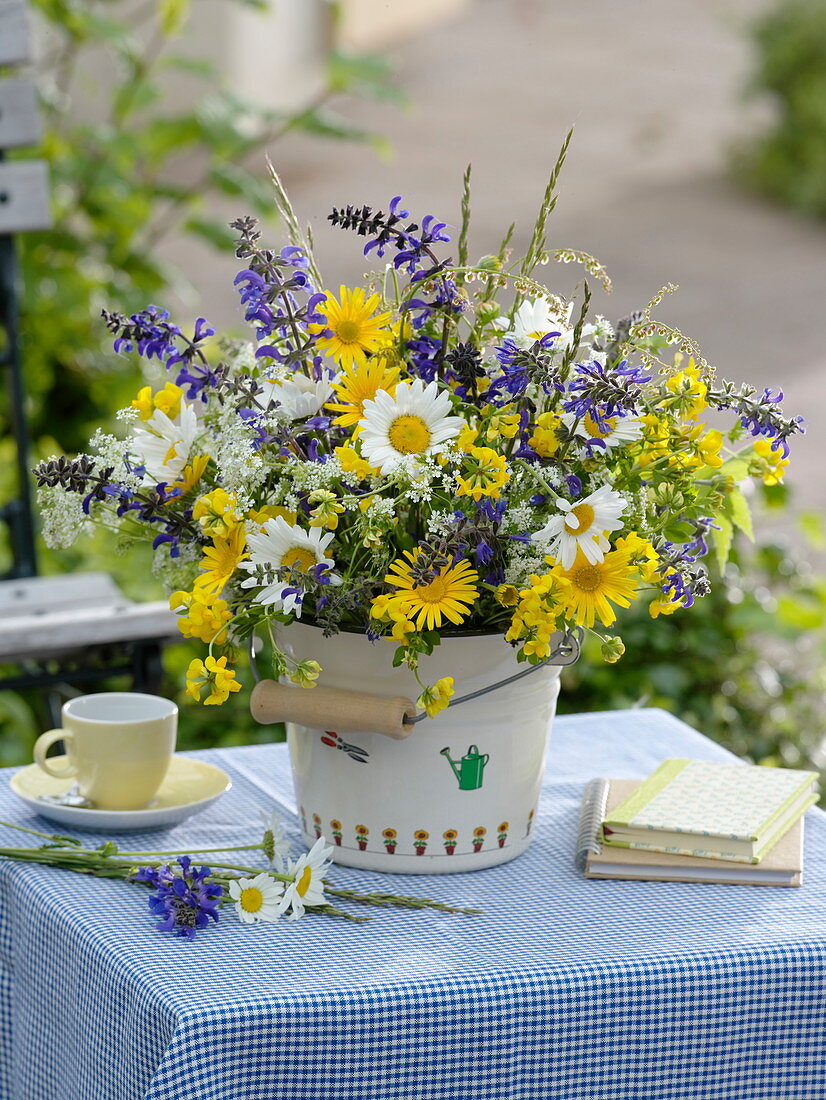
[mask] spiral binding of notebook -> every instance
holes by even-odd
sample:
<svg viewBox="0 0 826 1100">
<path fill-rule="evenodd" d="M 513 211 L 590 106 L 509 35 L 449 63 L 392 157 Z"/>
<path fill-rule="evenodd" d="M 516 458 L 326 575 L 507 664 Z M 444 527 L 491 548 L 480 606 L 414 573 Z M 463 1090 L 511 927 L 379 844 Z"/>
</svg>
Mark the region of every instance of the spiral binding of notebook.
<svg viewBox="0 0 826 1100">
<path fill-rule="evenodd" d="M 605 816 L 611 781 L 605 778 L 595 778 L 588 783 L 584 789 L 577 832 L 575 855 L 575 866 L 581 871 L 585 870 L 588 853 L 600 854 L 600 826 Z"/>
</svg>

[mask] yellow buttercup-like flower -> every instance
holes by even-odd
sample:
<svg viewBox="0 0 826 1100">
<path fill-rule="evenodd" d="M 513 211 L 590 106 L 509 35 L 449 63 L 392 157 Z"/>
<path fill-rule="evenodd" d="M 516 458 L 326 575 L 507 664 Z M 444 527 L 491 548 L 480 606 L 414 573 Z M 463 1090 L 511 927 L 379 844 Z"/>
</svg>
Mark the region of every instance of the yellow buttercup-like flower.
<svg viewBox="0 0 826 1100">
<path fill-rule="evenodd" d="M 627 608 L 636 595 L 636 587 L 628 554 L 621 551 L 608 552 L 602 562 L 590 563 L 580 551 L 573 565 L 563 573 L 570 583 L 569 608 L 577 624 L 592 628 L 596 618 L 607 627 L 617 620 L 612 604 Z"/>
<path fill-rule="evenodd" d="M 229 536 L 225 538 L 217 537 L 213 539 L 213 545 L 205 547 L 201 566 L 202 572 L 195 583 L 194 592 L 207 597 L 218 595 L 235 573 L 240 563 L 246 556 L 246 536 L 243 526 L 239 525 L 232 530 Z"/>
<path fill-rule="evenodd" d="M 250 509 L 246 515 L 247 519 L 263 527 L 267 520 L 280 516 L 284 518 L 287 523 L 294 524 L 297 518 L 297 514 L 295 512 L 283 507 L 274 505 L 265 505 L 257 509 Z"/>
<path fill-rule="evenodd" d="M 533 661 L 544 660 L 551 655 L 551 641 L 557 629 L 557 620 L 564 612 L 567 607 L 570 585 L 561 568 L 552 558 L 547 558 L 552 567 L 546 574 L 530 576 L 531 585 L 518 593 L 513 617 L 506 637 L 507 641 L 522 642 L 524 655 Z"/>
<path fill-rule="evenodd" d="M 170 418 L 174 420 L 179 414 L 184 390 L 172 382 L 167 382 L 161 390 L 153 394 L 152 387 L 146 386 L 141 388 L 131 406 L 139 411 L 141 420 L 149 420 L 158 408 Z"/>
<path fill-rule="evenodd" d="M 234 670 L 227 668 L 227 660 L 225 656 L 217 659 L 209 655 L 205 660 L 195 659 L 189 665 L 186 676 L 187 680 L 186 693 L 196 700 L 201 702 L 201 694 L 204 687 L 209 688 L 209 693 L 203 701 L 204 705 L 222 705 L 231 693 L 239 691 L 242 687 L 237 680 Z"/>
<path fill-rule="evenodd" d="M 309 494 L 308 503 L 313 505 L 310 515 L 309 526 L 314 527 L 324 527 L 330 530 L 335 530 L 339 522 L 339 516 L 344 513 L 345 509 L 335 494 L 329 490 L 319 489 Z"/>
<path fill-rule="evenodd" d="M 364 416 L 364 400 L 374 399 L 377 392 L 383 390 L 393 395 L 400 376 L 399 368 L 395 366 L 390 367 L 383 358 L 377 357 L 345 369 L 332 383 L 336 400 L 328 402 L 326 407 L 331 411 L 339 413 L 334 419 L 334 423 L 347 427 L 353 427 L 357 430 L 358 421 Z"/>
<path fill-rule="evenodd" d="M 193 517 L 199 524 L 204 533 L 211 536 L 226 537 L 241 521 L 236 511 L 237 501 L 235 496 L 228 494 L 223 488 L 218 487 L 197 500 L 193 508 Z"/>
<path fill-rule="evenodd" d="M 654 576 L 660 559 L 649 540 L 643 538 L 635 532 L 631 532 L 627 536 L 617 539 L 615 548 L 627 554 L 629 558 L 629 562 L 636 567 L 643 579 L 650 582 Z"/>
<path fill-rule="evenodd" d="M 486 432 L 486 436 L 489 441 L 493 441 L 501 437 L 509 439 L 514 438 L 519 431 L 520 423 L 520 415 L 516 413 L 510 414 L 500 414 L 491 417 L 487 425 Z"/>
<path fill-rule="evenodd" d="M 670 377 L 666 383 L 667 389 L 679 399 L 676 403 L 678 413 L 682 418 L 693 420 L 700 416 L 707 407 L 707 400 L 708 387 L 692 357 L 687 367 Z"/>
<path fill-rule="evenodd" d="M 417 700 L 417 706 L 425 710 L 430 719 L 434 717 L 448 706 L 454 693 L 454 679 L 448 676 L 440 678 L 434 685 L 424 688 Z M 426 833 L 424 839 L 428 838 Z"/>
<path fill-rule="evenodd" d="M 196 638 L 206 643 L 213 643 L 221 645 L 226 641 L 227 633 L 226 626 L 233 619 L 227 603 L 224 599 L 214 599 L 208 602 L 199 598 L 198 594 L 179 591 L 170 596 L 169 605 L 171 610 L 186 613 L 178 619 L 178 628 L 183 636 Z"/>
<path fill-rule="evenodd" d="M 552 411 L 541 414 L 536 418 L 534 432 L 528 442 L 540 457 L 547 458 L 554 457 L 560 446 L 559 430 L 563 423 L 561 414 Z"/>
<path fill-rule="evenodd" d="M 661 598 L 656 599 L 649 604 L 649 613 L 652 619 L 656 619 L 660 615 L 668 615 L 672 614 L 683 606 L 683 599 L 673 600 L 668 598 L 663 595 Z"/>
<path fill-rule="evenodd" d="M 458 478 L 459 483 L 458 496 L 469 495 L 476 501 L 483 497 L 497 498 L 510 477 L 506 459 L 491 448 L 485 447 L 472 447 L 468 453 L 468 458 L 463 462 L 462 471 Z"/>
<path fill-rule="evenodd" d="M 782 481 L 786 467 L 789 465 L 789 460 L 785 457 L 782 446 L 778 443 L 761 438 L 756 441 L 754 445 L 755 458 L 752 464 L 756 476 L 760 476 L 765 484 L 769 486 L 777 485 Z"/>
<path fill-rule="evenodd" d="M 365 364 L 367 354 L 375 351 L 387 340 L 384 331 L 392 315 L 388 312 L 376 314 L 380 301 L 378 293 L 367 296 L 362 288 L 349 289 L 341 285 L 339 302 L 329 293 L 326 300 L 317 307 L 317 312 L 325 316 L 327 324 L 312 326 L 312 331 L 319 333 L 329 332 L 329 335 L 321 335 L 316 343 L 317 349 L 327 353 L 343 367 L 347 368 L 356 363 Z"/>
<path fill-rule="evenodd" d="M 341 464 L 343 472 L 355 474 L 361 480 L 365 480 L 371 476 L 376 475 L 379 471 L 362 458 L 352 446 L 345 445 L 335 448 L 334 452 Z"/>
<path fill-rule="evenodd" d="M 458 626 L 470 613 L 471 609 L 479 594 L 476 584 L 479 576 L 467 560 L 445 567 L 430 580 L 423 583 L 415 575 L 415 567 L 421 552 L 418 548 L 412 551 L 405 551 L 404 557 L 393 562 L 384 581 L 397 589 L 396 598 L 386 606 L 398 605 L 408 618 L 414 621 L 418 630 L 439 628 L 445 620 Z"/>
</svg>

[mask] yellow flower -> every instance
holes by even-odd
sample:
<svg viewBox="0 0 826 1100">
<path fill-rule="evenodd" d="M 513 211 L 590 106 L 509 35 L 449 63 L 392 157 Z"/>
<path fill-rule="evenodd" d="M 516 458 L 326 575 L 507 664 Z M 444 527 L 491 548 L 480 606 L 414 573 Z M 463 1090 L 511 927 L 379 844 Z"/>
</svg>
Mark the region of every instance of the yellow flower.
<svg viewBox="0 0 826 1100">
<path fill-rule="evenodd" d="M 237 503 L 236 497 L 227 493 L 223 488 L 218 487 L 197 500 L 193 508 L 193 518 L 198 522 L 205 534 L 212 536 L 226 537 L 240 522 L 240 518 L 235 511 Z"/>
<path fill-rule="evenodd" d="M 454 565 L 447 566 L 428 582 L 418 584 L 412 573 L 421 552 L 418 548 L 412 551 L 404 551 L 404 557 L 408 560 L 398 559 L 390 565 L 390 571 L 384 578 L 386 582 L 399 590 L 396 595 L 399 606 L 416 625 L 418 630 L 439 628 L 444 618 L 455 625 L 459 624 L 469 615 L 472 606 L 479 594 L 476 584 L 479 576 L 466 559 Z"/>
<path fill-rule="evenodd" d="M 454 679 L 448 676 L 440 679 L 433 685 L 424 689 L 417 700 L 417 706 L 425 711 L 430 718 L 434 718 L 439 713 L 447 707 L 454 693 Z M 424 837 L 428 837 L 425 832 Z"/>
<path fill-rule="evenodd" d="M 656 619 L 660 615 L 668 615 L 672 614 L 683 606 L 683 599 L 673 600 L 663 596 L 656 599 L 649 604 L 649 613 L 652 619 Z"/>
<path fill-rule="evenodd" d="M 180 476 L 169 486 L 170 490 L 178 490 L 177 496 L 184 496 L 199 483 L 209 462 L 209 455 L 198 455 L 193 457 L 190 463 L 186 465 Z"/>
<path fill-rule="evenodd" d="M 330 530 L 335 530 L 339 522 L 339 515 L 345 512 L 344 507 L 339 501 L 335 494 L 329 490 L 316 490 L 309 494 L 308 502 L 315 505 L 310 514 L 309 527 L 325 527 Z"/>
<path fill-rule="evenodd" d="M 468 453 L 475 447 L 478 435 L 478 429 L 466 423 L 456 440 L 457 447 L 463 452 Z"/>
<path fill-rule="evenodd" d="M 509 439 L 514 438 L 519 431 L 520 423 L 520 415 L 515 413 L 513 414 L 501 414 L 501 413 L 492 417 L 488 423 L 486 431 L 486 436 L 489 441 L 493 441 L 501 437 Z"/>
<path fill-rule="evenodd" d="M 237 680 L 234 670 L 226 668 L 227 660 L 225 656 L 217 659 L 209 655 L 205 660 L 193 659 L 188 668 L 186 676 L 187 682 L 186 693 L 199 702 L 203 688 L 208 686 L 210 693 L 203 701 L 204 705 L 222 705 L 231 693 L 239 691 L 241 687 Z"/>
<path fill-rule="evenodd" d="M 287 523 L 294 524 L 298 516 L 295 512 L 280 506 L 272 505 L 265 505 L 257 509 L 250 509 L 246 515 L 247 519 L 261 526 L 265 524 L 268 519 L 273 519 L 281 516 Z"/>
<path fill-rule="evenodd" d="M 246 536 L 243 526 L 239 525 L 233 529 L 227 538 L 215 537 L 212 545 L 205 548 L 201 565 L 202 573 L 195 582 L 194 591 L 200 598 L 218 595 L 233 576 L 239 564 L 246 556 Z"/>
<path fill-rule="evenodd" d="M 769 486 L 776 485 L 782 481 L 789 460 L 784 455 L 783 449 L 780 444 L 761 438 L 756 441 L 754 445 L 755 459 L 753 465 L 756 476 L 761 476 L 764 483 Z"/>
<path fill-rule="evenodd" d="M 654 577 L 659 560 L 659 556 L 649 541 L 641 537 L 635 532 L 631 532 L 626 536 L 617 540 L 614 548 L 627 554 L 629 558 L 630 563 L 636 567 L 643 579 L 650 582 Z"/>
<path fill-rule="evenodd" d="M 643 435 L 637 460 L 640 466 L 646 467 L 658 459 L 669 455 L 671 451 L 671 425 L 667 418 L 651 414 L 642 416 L 643 428 Z"/>
<path fill-rule="evenodd" d="M 564 572 L 571 585 L 568 606 L 577 624 L 593 627 L 596 617 L 607 627 L 617 620 L 612 603 L 627 608 L 637 593 L 628 554 L 617 550 L 607 554 L 602 562 L 590 563 L 580 551 L 572 567 Z"/>
<path fill-rule="evenodd" d="M 531 586 L 520 591 L 511 623 L 506 636 L 507 641 L 522 641 L 525 656 L 537 660 L 544 660 L 551 655 L 551 641 L 557 628 L 557 618 L 565 611 L 571 586 L 560 567 L 552 558 L 547 558 L 553 566 L 546 574 L 530 576 Z"/>
<path fill-rule="evenodd" d="M 686 419 L 693 420 L 700 416 L 707 407 L 707 399 L 708 387 L 692 357 L 687 368 L 671 376 L 666 383 L 666 388 L 680 399 L 675 403 L 680 416 Z"/>
<path fill-rule="evenodd" d="M 317 347 L 330 355 L 342 366 L 346 368 L 356 363 L 362 364 L 366 363 L 366 353 L 373 352 L 387 340 L 383 332 L 391 318 L 390 312 L 374 314 L 380 303 L 379 295 L 375 293 L 367 297 L 363 288 L 350 289 L 340 286 L 340 302 L 331 293 L 317 308 L 317 312 L 325 316 L 326 325 L 311 326 L 312 331 L 319 333 L 330 332 L 330 336 L 321 336 L 317 341 Z"/>
<path fill-rule="evenodd" d="M 225 600 L 217 599 L 207 602 L 194 593 L 180 591 L 172 594 L 169 601 L 170 609 L 174 611 L 186 610 L 186 614 L 178 619 L 178 628 L 183 636 L 196 638 L 206 643 L 213 643 L 221 645 L 226 641 L 227 635 L 226 625 L 231 621 L 232 615 Z"/>
<path fill-rule="evenodd" d="M 519 593 L 515 586 L 507 584 L 502 584 L 496 589 L 495 596 L 496 600 L 504 607 L 515 607 L 519 601 Z"/>
<path fill-rule="evenodd" d="M 364 400 L 374 399 L 377 392 L 382 389 L 393 396 L 399 379 L 400 372 L 398 367 L 388 367 L 385 360 L 380 356 L 345 369 L 332 384 L 337 400 L 328 402 L 327 409 L 341 414 L 334 418 L 334 423 L 347 427 L 355 427 L 354 434 L 358 434 L 358 422 L 364 415 Z"/>
<path fill-rule="evenodd" d="M 147 386 L 140 389 L 136 398 L 130 405 L 139 411 L 141 420 L 149 420 L 156 409 L 161 409 L 171 420 L 178 416 L 184 391 L 173 382 L 167 382 L 163 389 L 153 395 L 151 387 Z"/>
<path fill-rule="evenodd" d="M 362 458 L 352 446 L 344 445 L 334 449 L 334 453 L 339 460 L 344 473 L 353 473 L 361 480 L 365 480 L 371 476 L 376 475 L 380 472 Z"/>
<path fill-rule="evenodd" d="M 551 411 L 541 414 L 536 418 L 534 432 L 528 442 L 540 457 L 547 458 L 553 457 L 559 449 L 560 441 L 558 431 L 563 422 L 560 414 Z"/>
<path fill-rule="evenodd" d="M 299 684 L 302 688 L 309 689 L 314 688 L 322 669 L 320 665 L 317 661 L 310 659 L 304 659 L 299 661 L 290 676 L 291 682 Z"/>
<path fill-rule="evenodd" d="M 469 452 L 469 459 L 463 463 L 463 469 L 468 471 L 465 477 L 458 476 L 459 485 L 458 496 L 469 495 L 477 502 L 482 496 L 498 498 L 501 488 L 509 481 L 510 475 L 505 458 L 489 447 L 472 447 Z"/>
</svg>

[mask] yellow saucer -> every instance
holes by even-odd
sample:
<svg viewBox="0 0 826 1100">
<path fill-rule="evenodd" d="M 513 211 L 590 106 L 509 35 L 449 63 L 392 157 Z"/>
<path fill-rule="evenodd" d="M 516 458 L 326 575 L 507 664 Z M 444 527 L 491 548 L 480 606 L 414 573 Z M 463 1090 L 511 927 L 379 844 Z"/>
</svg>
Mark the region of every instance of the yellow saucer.
<svg viewBox="0 0 826 1100">
<path fill-rule="evenodd" d="M 204 810 L 232 786 L 228 775 L 218 767 L 190 757 L 174 755 L 166 776 L 155 798 L 146 808 L 128 811 L 102 810 L 42 801 L 43 796 L 64 795 L 73 785 L 73 778 L 56 778 L 44 772 L 35 764 L 22 768 L 9 779 L 11 790 L 36 814 L 76 829 L 106 833 L 117 832 L 144 831 L 171 827 Z M 64 758 L 54 757 L 55 766 L 61 767 Z"/>
</svg>

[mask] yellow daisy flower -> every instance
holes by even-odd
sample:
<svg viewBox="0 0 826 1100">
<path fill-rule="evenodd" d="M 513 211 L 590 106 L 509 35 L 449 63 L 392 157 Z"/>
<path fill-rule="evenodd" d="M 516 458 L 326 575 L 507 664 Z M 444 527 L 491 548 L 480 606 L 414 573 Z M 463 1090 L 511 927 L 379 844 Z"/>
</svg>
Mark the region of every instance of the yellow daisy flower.
<svg viewBox="0 0 826 1100">
<path fill-rule="evenodd" d="M 356 363 L 362 364 L 366 362 L 366 353 L 372 353 L 387 341 L 384 332 L 391 318 L 390 312 L 376 314 L 380 301 L 379 295 L 375 293 L 367 297 L 363 288 L 349 289 L 342 285 L 340 289 L 340 302 L 331 294 L 317 308 L 317 312 L 326 317 L 326 325 L 311 326 L 315 333 L 331 332 L 329 336 L 322 335 L 317 341 L 318 350 L 327 353 L 343 367 L 347 368 Z"/>
<path fill-rule="evenodd" d="M 597 617 L 603 625 L 608 626 L 617 620 L 612 603 L 627 608 L 637 593 L 628 554 L 621 551 L 609 552 L 601 562 L 590 563 L 580 551 L 570 569 L 562 571 L 571 586 L 568 598 L 568 606 L 577 624 L 592 628 Z"/>
<path fill-rule="evenodd" d="M 213 545 L 205 548 L 201 565 L 202 573 L 195 582 L 194 591 L 201 596 L 214 596 L 221 592 L 234 574 L 239 564 L 246 556 L 246 536 L 243 526 L 239 525 L 225 538 L 217 537 L 213 539 Z"/>
<path fill-rule="evenodd" d="M 374 399 L 377 392 L 383 390 L 393 395 L 400 376 L 399 368 L 395 366 L 388 366 L 384 359 L 377 357 L 344 370 L 332 384 L 336 399 L 327 403 L 327 408 L 331 411 L 340 413 L 333 422 L 344 427 L 354 427 L 357 435 L 357 424 L 364 415 L 364 400 Z"/>
<path fill-rule="evenodd" d="M 179 477 L 169 486 L 170 490 L 178 490 L 179 497 L 185 495 L 199 483 L 209 462 L 209 455 L 197 455 L 187 464 Z"/>
<path fill-rule="evenodd" d="M 395 600 L 409 619 L 413 620 L 418 630 L 439 628 L 444 619 L 458 626 L 468 615 L 479 594 L 476 584 L 479 576 L 466 559 L 444 569 L 426 584 L 418 584 L 410 572 L 420 554 L 418 549 L 404 552 L 404 557 L 408 560 L 398 559 L 390 566 L 390 571 L 385 577 L 385 582 L 398 589 Z"/>
</svg>

